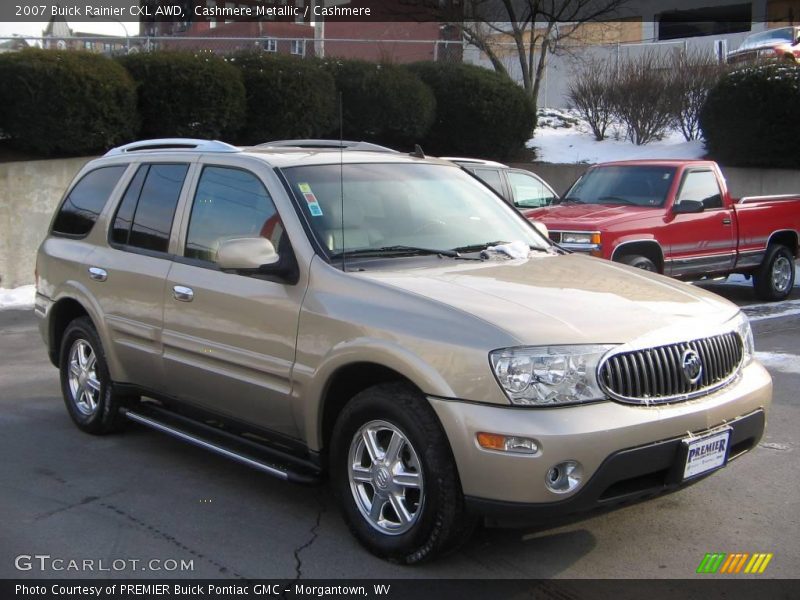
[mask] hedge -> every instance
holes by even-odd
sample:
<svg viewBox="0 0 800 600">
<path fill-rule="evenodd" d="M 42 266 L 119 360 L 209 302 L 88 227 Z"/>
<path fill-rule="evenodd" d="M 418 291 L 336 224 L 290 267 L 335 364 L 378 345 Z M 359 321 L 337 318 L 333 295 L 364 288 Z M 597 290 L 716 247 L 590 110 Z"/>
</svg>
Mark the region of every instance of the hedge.
<svg viewBox="0 0 800 600">
<path fill-rule="evenodd" d="M 120 62 L 130 73 L 138 85 L 138 107 L 142 122 L 140 138 L 178 137 L 213 138 L 231 138 L 240 130 L 245 110 L 245 91 L 240 72 L 222 58 L 209 52 L 159 51 L 150 53 L 131 54 L 120 58 Z"/>
<path fill-rule="evenodd" d="M 502 159 L 512 157 L 523 151 L 526 141 L 532 136 L 535 123 L 535 107 L 522 88 L 506 77 L 482 67 L 462 64 L 457 65 L 427 62 L 411 65 L 411 70 L 433 89 L 436 100 L 436 118 L 423 145 L 424 151 L 435 154 L 451 154 Z"/>
<path fill-rule="evenodd" d="M 137 131 L 136 92 L 134 82 L 120 65 L 100 55 L 81 52 L 32 49 L 0 55 L 0 129 L 9 139 L 9 144 L 19 149 L 45 155 L 72 155 L 91 154 L 134 139 Z"/>
<path fill-rule="evenodd" d="M 234 54 L 229 60 L 241 73 L 246 93 L 246 116 L 239 137 L 242 142 L 255 144 L 278 139 L 319 138 L 334 128 L 336 117 L 336 92 L 333 78 L 325 69 L 321 61 L 282 55 L 256 52 Z"/>
<path fill-rule="evenodd" d="M 800 127 L 800 67 L 786 64 L 768 64 L 748 67 L 726 74 L 710 92 L 701 112 L 700 124 L 709 154 L 718 161 L 729 166 L 770 167 L 800 168 L 800 144 L 797 139 Z"/>
<path fill-rule="evenodd" d="M 421 81 L 404 66 L 373 63 L 355 60 L 330 60 L 325 63 L 334 78 L 337 90 L 342 96 L 343 130 L 344 138 L 373 141 L 402 149 L 412 150 L 414 144 L 422 142 L 434 120 L 436 105 L 432 90 Z M 328 134 L 338 137 L 339 133 L 338 127 Z"/>
</svg>

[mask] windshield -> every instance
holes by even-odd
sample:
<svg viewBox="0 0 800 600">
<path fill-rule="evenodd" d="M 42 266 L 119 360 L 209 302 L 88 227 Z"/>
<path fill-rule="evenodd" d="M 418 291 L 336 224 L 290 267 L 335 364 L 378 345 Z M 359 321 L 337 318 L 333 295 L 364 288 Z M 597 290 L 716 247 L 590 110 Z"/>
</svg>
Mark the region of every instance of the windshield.
<svg viewBox="0 0 800 600">
<path fill-rule="evenodd" d="M 749 36 L 746 38 L 741 47 L 742 49 L 754 47 L 775 42 L 787 42 L 792 43 L 793 41 L 794 28 L 781 28 L 763 32 Z"/>
<path fill-rule="evenodd" d="M 347 251 L 384 250 L 406 248 L 449 250 L 482 247 L 490 243 L 521 241 L 533 248 L 546 249 L 550 244 L 535 231 L 531 224 L 483 185 L 456 167 L 428 164 L 396 163 L 321 165 L 288 168 L 283 171 L 316 237 L 331 256 Z M 342 211 L 342 189 L 344 194 L 344 205 Z"/>
<path fill-rule="evenodd" d="M 640 166 L 608 166 L 591 169 L 573 185 L 571 189 L 558 202 L 565 203 L 634 205 L 644 207 L 658 207 L 663 205 L 675 175 L 676 167 L 638 165 Z"/>
</svg>

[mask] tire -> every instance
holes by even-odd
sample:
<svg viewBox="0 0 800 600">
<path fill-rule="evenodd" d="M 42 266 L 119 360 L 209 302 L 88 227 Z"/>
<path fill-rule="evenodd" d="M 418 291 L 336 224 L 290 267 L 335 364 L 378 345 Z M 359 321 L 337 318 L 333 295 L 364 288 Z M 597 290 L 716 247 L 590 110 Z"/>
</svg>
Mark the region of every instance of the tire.
<svg viewBox="0 0 800 600">
<path fill-rule="evenodd" d="M 120 411 L 121 406 L 132 399 L 115 392 L 109 374 L 102 345 L 92 322 L 88 317 L 81 317 L 72 321 L 67 327 L 63 336 L 60 351 L 60 378 L 63 397 L 69 414 L 72 420 L 79 429 L 90 434 L 101 435 L 120 430 L 126 421 Z"/>
<path fill-rule="evenodd" d="M 786 246 L 775 244 L 768 247 L 764 260 L 758 270 L 754 273 L 753 282 L 756 295 L 759 299 L 770 301 L 784 300 L 791 292 L 795 281 L 795 257 Z"/>
<path fill-rule="evenodd" d="M 401 382 L 373 386 L 357 394 L 343 409 L 335 425 L 331 442 L 330 465 L 331 484 L 347 524 L 354 536 L 372 553 L 384 559 L 403 564 L 414 564 L 456 549 L 470 537 L 476 520 L 466 514 L 460 481 L 449 445 L 436 415 L 423 397 Z M 372 460 L 372 454 L 381 455 L 396 454 L 398 460 L 387 463 Z M 351 474 L 351 465 L 360 464 L 360 481 Z M 365 440 L 374 436 L 375 443 L 370 452 Z M 370 508 L 378 506 L 377 517 L 370 517 Z M 406 519 L 399 518 L 405 508 Z M 420 485 L 413 488 L 414 480 Z"/>
<path fill-rule="evenodd" d="M 618 259 L 618 261 L 629 266 L 641 269 L 647 271 L 657 273 L 658 271 L 654 262 L 650 259 L 641 255 L 624 255 Z"/>
</svg>

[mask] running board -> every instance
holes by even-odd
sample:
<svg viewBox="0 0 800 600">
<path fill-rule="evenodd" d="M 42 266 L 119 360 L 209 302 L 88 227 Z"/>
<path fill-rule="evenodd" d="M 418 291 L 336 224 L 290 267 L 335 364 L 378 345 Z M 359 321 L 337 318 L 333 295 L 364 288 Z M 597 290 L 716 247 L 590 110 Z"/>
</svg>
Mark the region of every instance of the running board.
<svg viewBox="0 0 800 600">
<path fill-rule="evenodd" d="M 130 420 L 201 448 L 205 449 L 272 476 L 290 482 L 306 484 L 318 484 L 321 479 L 321 473 L 316 466 L 289 455 L 285 455 L 278 450 L 260 445 L 235 435 L 199 422 L 193 421 L 161 409 L 139 407 L 125 410 L 124 415 Z M 283 462 L 299 463 L 303 466 L 287 466 Z"/>
</svg>

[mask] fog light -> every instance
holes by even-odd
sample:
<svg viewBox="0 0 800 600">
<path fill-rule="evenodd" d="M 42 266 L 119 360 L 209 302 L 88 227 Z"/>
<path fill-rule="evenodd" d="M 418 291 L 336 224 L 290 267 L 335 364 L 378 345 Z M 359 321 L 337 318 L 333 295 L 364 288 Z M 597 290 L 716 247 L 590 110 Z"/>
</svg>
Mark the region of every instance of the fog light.
<svg viewBox="0 0 800 600">
<path fill-rule="evenodd" d="M 580 485 L 582 478 L 582 468 L 579 462 L 573 461 L 565 461 L 552 466 L 548 471 L 545 478 L 545 484 L 550 491 L 561 494 L 573 491 Z"/>
<path fill-rule="evenodd" d="M 508 436 L 490 433 L 481 432 L 477 434 L 477 442 L 481 447 L 486 449 L 519 454 L 536 454 L 539 449 L 537 442 L 529 438 L 514 436 Z"/>
</svg>

